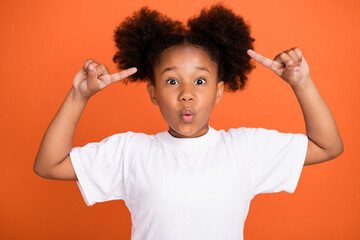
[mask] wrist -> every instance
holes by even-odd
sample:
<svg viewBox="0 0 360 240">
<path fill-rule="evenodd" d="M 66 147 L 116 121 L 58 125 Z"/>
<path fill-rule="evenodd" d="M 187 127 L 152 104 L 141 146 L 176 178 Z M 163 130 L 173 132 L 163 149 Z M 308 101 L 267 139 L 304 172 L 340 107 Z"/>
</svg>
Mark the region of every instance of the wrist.
<svg viewBox="0 0 360 240">
<path fill-rule="evenodd" d="M 89 98 L 87 97 L 82 96 L 73 86 L 70 90 L 68 95 L 75 101 L 80 103 L 85 104 L 88 102 Z"/>
<path fill-rule="evenodd" d="M 306 77 L 301 81 L 295 84 L 291 85 L 290 85 L 294 91 L 296 91 L 308 88 L 312 83 L 313 82 L 309 74 L 307 77 Z"/>
</svg>

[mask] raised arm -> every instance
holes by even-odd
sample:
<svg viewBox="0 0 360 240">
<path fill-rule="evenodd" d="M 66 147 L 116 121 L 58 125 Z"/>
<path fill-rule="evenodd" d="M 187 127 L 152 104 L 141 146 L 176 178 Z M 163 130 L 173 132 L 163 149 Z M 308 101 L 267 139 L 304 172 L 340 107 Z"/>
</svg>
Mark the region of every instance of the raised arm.
<svg viewBox="0 0 360 240">
<path fill-rule="evenodd" d="M 298 100 L 302 110 L 306 126 L 306 133 L 308 137 L 308 148 L 304 165 L 309 165 L 319 163 L 333 159 L 340 155 L 343 151 L 343 144 L 334 119 L 330 111 L 311 78 L 309 72 L 309 67 L 299 48 L 293 48 L 277 55 L 273 61 L 257 53 L 252 50 L 248 50 L 248 54 L 258 62 L 271 70 L 286 81 L 292 88 Z"/>
<path fill-rule="evenodd" d="M 64 180 L 77 180 L 77 178 L 70 160 L 69 154 L 71 150 L 75 129 L 82 113 L 90 97 L 99 91 L 111 84 L 129 76 L 136 72 L 136 68 L 132 68 L 110 75 L 105 66 L 89 59 L 76 75 L 73 81 L 73 85 L 66 97 L 60 108 L 51 122 L 43 138 L 35 160 L 33 169 L 35 173 L 42 177 L 51 179 Z"/>
</svg>

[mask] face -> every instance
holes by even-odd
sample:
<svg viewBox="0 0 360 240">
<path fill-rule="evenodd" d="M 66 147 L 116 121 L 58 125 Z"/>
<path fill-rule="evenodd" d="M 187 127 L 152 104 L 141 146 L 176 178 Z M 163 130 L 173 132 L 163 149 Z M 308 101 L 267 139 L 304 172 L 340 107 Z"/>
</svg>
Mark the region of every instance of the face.
<svg viewBox="0 0 360 240">
<path fill-rule="evenodd" d="M 222 81 L 218 81 L 217 65 L 209 56 L 207 52 L 198 47 L 190 45 L 180 45 L 171 47 L 165 50 L 161 55 L 159 63 L 154 67 L 155 85 L 151 84 L 148 85 L 148 91 L 151 99 L 154 104 L 159 106 L 161 112 L 165 120 L 168 124 L 170 134 L 176 137 L 187 138 L 199 137 L 205 134 L 209 128 L 208 123 L 214 104 L 219 103 L 221 99 L 224 89 L 224 85 Z"/>
</svg>

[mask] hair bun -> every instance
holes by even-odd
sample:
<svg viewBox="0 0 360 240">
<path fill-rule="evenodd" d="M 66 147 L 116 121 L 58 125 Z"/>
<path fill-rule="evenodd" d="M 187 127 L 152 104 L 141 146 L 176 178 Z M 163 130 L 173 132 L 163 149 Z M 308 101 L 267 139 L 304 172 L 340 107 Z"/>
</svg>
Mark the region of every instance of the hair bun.
<svg viewBox="0 0 360 240">
<path fill-rule="evenodd" d="M 250 57 L 247 53 L 247 49 L 253 49 L 253 43 L 255 39 L 250 36 L 250 29 L 241 16 L 237 15 L 230 9 L 226 8 L 220 4 L 216 4 L 208 9 L 203 9 L 199 15 L 189 19 L 187 25 L 189 29 L 189 34 L 194 41 L 202 42 L 205 47 L 209 48 L 210 52 L 216 52 L 215 57 L 220 59 L 223 64 L 219 66 L 219 74 L 228 88 L 228 90 L 234 91 L 238 89 L 242 89 L 245 85 L 247 78 L 246 74 L 250 72 L 254 67 L 250 61 Z M 220 51 L 213 50 L 211 49 L 217 49 Z"/>
<path fill-rule="evenodd" d="M 136 66 L 138 68 L 138 72 L 133 75 L 129 80 L 134 82 L 138 80 L 147 81 L 149 77 L 148 75 L 149 69 L 153 67 L 152 64 L 154 56 L 157 52 L 162 51 L 162 47 L 158 47 L 169 45 L 173 40 L 169 39 L 169 36 L 175 36 L 183 34 L 184 30 L 183 24 L 178 21 L 174 21 L 155 10 L 151 10 L 147 7 L 143 7 L 139 11 L 134 12 L 132 16 L 126 18 L 115 30 L 114 37 L 118 50 L 112 59 L 117 64 L 119 69 L 125 69 Z"/>
</svg>

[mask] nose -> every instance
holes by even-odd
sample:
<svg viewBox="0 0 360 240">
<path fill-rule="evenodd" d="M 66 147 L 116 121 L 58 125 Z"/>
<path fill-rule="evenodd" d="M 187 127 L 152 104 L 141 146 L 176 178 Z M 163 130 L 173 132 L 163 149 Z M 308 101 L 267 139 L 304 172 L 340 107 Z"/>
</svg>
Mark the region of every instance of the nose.
<svg viewBox="0 0 360 240">
<path fill-rule="evenodd" d="M 179 101 L 186 102 L 193 101 L 194 99 L 194 95 L 191 89 L 191 87 L 185 86 L 183 86 L 179 95 Z"/>
</svg>

